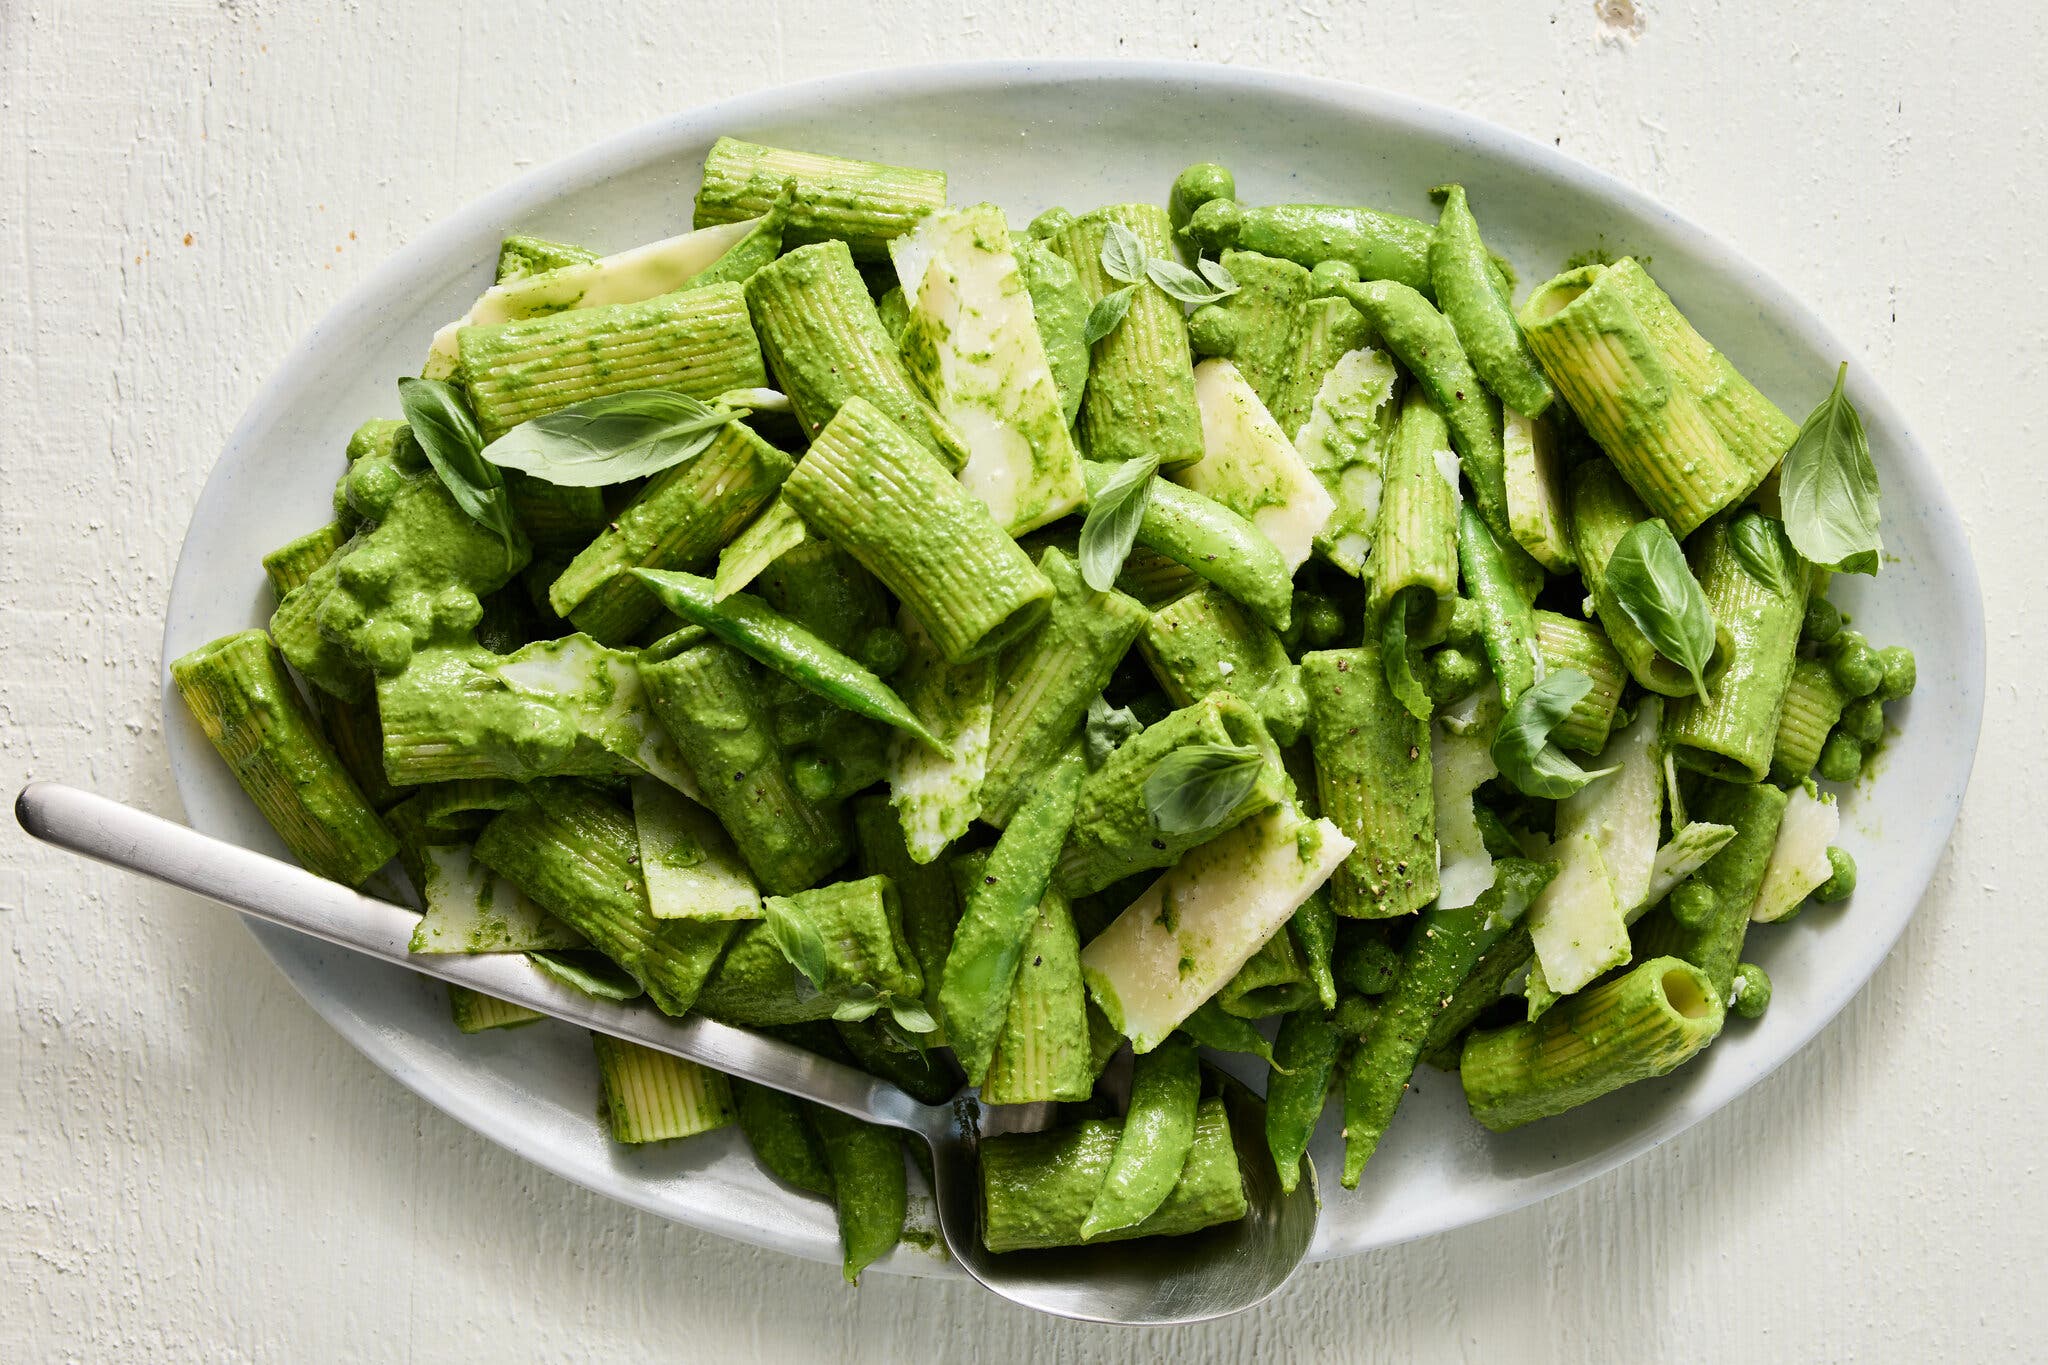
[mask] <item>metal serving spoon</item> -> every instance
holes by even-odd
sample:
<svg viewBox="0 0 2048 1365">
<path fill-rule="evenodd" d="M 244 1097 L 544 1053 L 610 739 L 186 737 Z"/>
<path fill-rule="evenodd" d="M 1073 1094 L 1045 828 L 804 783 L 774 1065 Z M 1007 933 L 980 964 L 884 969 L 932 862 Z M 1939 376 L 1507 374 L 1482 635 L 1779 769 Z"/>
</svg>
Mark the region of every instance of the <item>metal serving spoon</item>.
<svg viewBox="0 0 2048 1365">
<path fill-rule="evenodd" d="M 20 791 L 14 807 L 20 826 L 37 839 L 145 875 L 263 919 L 421 974 L 475 989 L 590 1030 L 618 1036 L 921 1138 L 931 1149 L 938 1223 L 953 1256 L 981 1285 L 1016 1304 L 1066 1318 L 1134 1325 L 1188 1324 L 1249 1309 L 1282 1288 L 1302 1262 L 1315 1233 L 1319 1202 L 1313 1166 L 1291 1196 L 1282 1193 L 1264 1142 L 1264 1107 L 1246 1088 L 1227 1080 L 1224 1094 L 1250 1209 L 1245 1219 L 1185 1236 L 1066 1249 L 992 1254 L 982 1244 L 978 1151 L 980 1106 L 970 1089 L 943 1105 L 924 1105 L 890 1083 L 778 1041 L 702 1018 L 673 1019 L 645 1007 L 592 998 L 539 972 L 521 955 L 413 955 L 407 947 L 418 915 L 283 862 L 86 792 L 54 783 L 34 783 Z"/>
</svg>

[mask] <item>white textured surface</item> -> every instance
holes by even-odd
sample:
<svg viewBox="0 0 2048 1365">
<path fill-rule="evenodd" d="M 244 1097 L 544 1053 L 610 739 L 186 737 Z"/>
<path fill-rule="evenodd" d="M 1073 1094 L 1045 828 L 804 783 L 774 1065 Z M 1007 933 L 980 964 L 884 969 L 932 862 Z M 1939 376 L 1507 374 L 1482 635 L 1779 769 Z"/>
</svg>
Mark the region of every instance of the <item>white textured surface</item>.
<svg viewBox="0 0 2048 1365">
<path fill-rule="evenodd" d="M 1710 3 L 1294 5 L 1254 20 L 1247 5 L 1052 2 L 1034 7 L 900 4 L 882 25 L 839 3 L 649 3 L 616 16 L 504 0 L 424 6 L 0 2 L 0 586 L 0 791 L 32 776 L 67 778 L 154 809 L 175 810 L 157 730 L 158 619 L 188 511 L 223 436 L 283 348 L 369 266 L 446 211 L 527 166 L 663 112 L 721 95 L 878 61 L 1033 54 L 1197 56 L 1369 81 L 1484 114 L 1620 174 L 1725 236 L 1799 291 L 1846 337 L 1937 452 L 1987 575 L 1993 680 L 2042 668 L 2021 601 L 2048 586 L 2033 532 L 2048 496 L 2035 394 L 2044 376 L 2042 16 L 2007 0 L 1955 21 L 1901 1 L 1753 8 Z M 1677 1142 L 1572 1194 L 1487 1225 L 1309 1272 L 1279 1304 L 1167 1339 L 1041 1322 L 961 1287 L 878 1279 L 847 1292 L 831 1269 L 770 1256 L 631 1213 L 533 1170 L 404 1093 L 324 1028 L 221 912 L 0 835 L 0 971 L 16 1022 L 1 1032 L 0 1359 L 571 1359 L 637 1352 L 682 1358 L 1185 1360 L 2014 1359 L 2034 1355 L 2047 1318 L 2031 1280 L 2048 1253 L 2038 1142 L 2048 1111 L 2037 1050 L 2045 924 L 2031 898 L 2045 722 L 2018 682 L 1992 683 L 1979 771 L 1951 852 L 1907 938 L 1842 1020 L 1772 1079 Z"/>
</svg>

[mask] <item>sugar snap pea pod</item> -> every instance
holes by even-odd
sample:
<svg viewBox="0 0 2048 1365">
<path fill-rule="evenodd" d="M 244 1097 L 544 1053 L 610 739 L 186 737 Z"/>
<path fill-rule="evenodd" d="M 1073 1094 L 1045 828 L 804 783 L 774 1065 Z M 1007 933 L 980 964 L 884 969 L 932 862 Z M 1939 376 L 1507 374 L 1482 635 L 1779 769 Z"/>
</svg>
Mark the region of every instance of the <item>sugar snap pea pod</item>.
<svg viewBox="0 0 2048 1365">
<path fill-rule="evenodd" d="M 1383 1136 L 1407 1087 L 1437 1013 L 1486 951 L 1507 934 L 1556 871 L 1555 864 L 1503 858 L 1495 863 L 1495 883 L 1471 905 L 1449 910 L 1435 906 L 1419 917 L 1404 950 L 1400 975 L 1383 1001 L 1370 1033 L 1362 1041 L 1347 1066 L 1345 1090 L 1345 1162 L 1342 1181 L 1345 1188 L 1356 1188 L 1361 1171 Z"/>
<path fill-rule="evenodd" d="M 1638 960 L 1661 955 L 1680 957 L 1701 969 L 1720 999 L 1727 999 L 1741 954 L 1752 907 L 1769 866 L 1789 799 L 1784 791 L 1768 784 L 1706 781 L 1692 795 L 1688 803 L 1691 819 L 1734 827 L 1735 835 L 1693 876 L 1715 893 L 1713 913 L 1697 924 L 1681 925 L 1667 909 L 1639 920 L 1634 937 L 1634 957 Z"/>
<path fill-rule="evenodd" d="M 1389 281 L 1344 286 L 1343 292 L 1379 333 L 1387 349 L 1414 376 L 1442 414 L 1482 516 L 1501 544 L 1516 544 L 1508 512 L 1500 403 L 1481 382 L 1449 321 L 1415 290 Z"/>
<path fill-rule="evenodd" d="M 1554 402 L 1557 394 L 1527 343 L 1507 299 L 1498 288 L 1495 267 L 1485 247 L 1462 186 L 1451 184 L 1439 187 L 1443 206 L 1428 260 L 1437 303 L 1451 323 L 1464 350 L 1481 379 L 1510 407 L 1530 418 L 1539 415 Z"/>
<path fill-rule="evenodd" d="M 1226 167 L 1214 162 L 1198 162 L 1185 167 L 1175 178 L 1170 191 L 1168 208 L 1170 223 L 1177 234 L 1182 231 L 1200 206 L 1216 199 L 1236 199 L 1234 176 Z"/>
<path fill-rule="evenodd" d="M 1136 1224 L 1153 1214 L 1173 1191 L 1192 1146 L 1200 1091 L 1199 1061 L 1195 1045 L 1179 1037 L 1134 1060 L 1132 1093 L 1128 1110 L 1105 1178 L 1081 1227 L 1084 1242 Z"/>
<path fill-rule="evenodd" d="M 1535 682 L 1542 664 L 1535 619 L 1530 604 L 1510 575 L 1499 543 L 1475 509 L 1467 505 L 1460 507 L 1459 558 L 1467 595 L 1479 609 L 1480 636 L 1489 664 L 1497 682 L 1504 707 L 1512 707 L 1519 695 Z"/>
<path fill-rule="evenodd" d="M 1077 748 L 1046 773 L 1006 827 L 965 907 L 945 963 L 939 995 L 947 1034 L 971 1082 L 983 1081 L 1005 1020 L 1024 942 L 1035 920 L 1072 821 L 1083 765 Z"/>
<path fill-rule="evenodd" d="M 671 612 L 699 625 L 758 662 L 845 709 L 906 731 L 943 753 L 945 745 L 930 733 L 888 685 L 864 666 L 749 594 L 737 592 L 721 602 L 714 600 L 713 580 L 679 571 L 634 570 Z"/>
<path fill-rule="evenodd" d="M 734 1078 L 730 1083 L 739 1128 L 758 1160 L 772 1175 L 795 1187 L 830 1199 L 834 1197 L 833 1179 L 820 1142 L 807 1117 L 803 1102 L 782 1092 Z"/>
<path fill-rule="evenodd" d="M 1200 1005 L 1177 1029 L 1204 1047 L 1223 1052 L 1243 1052 L 1260 1058 L 1270 1065 L 1276 1063 L 1272 1046 L 1252 1022 L 1224 1012 L 1219 1002 L 1213 998 Z"/>
<path fill-rule="evenodd" d="M 809 1115 L 819 1134 L 823 1155 L 833 1180 L 843 1255 L 843 1274 L 849 1283 L 856 1282 L 861 1270 L 894 1248 L 901 1235 L 907 1211 L 907 1182 L 902 1147 L 894 1130 L 863 1122 L 822 1106 L 814 1106 Z"/>
<path fill-rule="evenodd" d="M 1321 1009 L 1332 1009 L 1336 1003 L 1336 985 L 1332 966 L 1335 943 L 1335 916 L 1327 889 L 1320 889 L 1301 905 L 1288 925 L 1302 958 Z"/>
<path fill-rule="evenodd" d="M 1219 251 L 1230 246 L 1283 258 L 1311 268 L 1324 261 L 1341 260 L 1355 269 L 1362 280 L 1393 280 L 1415 290 L 1430 291 L 1429 250 L 1435 231 L 1425 222 L 1364 207 L 1301 204 L 1248 206 L 1227 198 L 1217 198 L 1195 208 L 1184 231 L 1188 239 L 1202 249 Z"/>
<path fill-rule="evenodd" d="M 1248 521 L 1209 497 L 1155 477 L 1137 537 L 1138 543 L 1170 558 L 1247 605 L 1274 630 L 1284 632 L 1290 624 L 1293 597 L 1292 578 L 1278 549 Z M 1089 460 L 1084 467 L 1092 499 L 1116 472 L 1114 466 Z"/>
<path fill-rule="evenodd" d="M 1291 1193 L 1300 1181 L 1300 1163 L 1326 1104 L 1342 1038 L 1330 1012 L 1303 1009 L 1288 1015 L 1281 1023 L 1274 1049 L 1275 1061 L 1266 1090 L 1266 1138 L 1284 1191 Z"/>
</svg>

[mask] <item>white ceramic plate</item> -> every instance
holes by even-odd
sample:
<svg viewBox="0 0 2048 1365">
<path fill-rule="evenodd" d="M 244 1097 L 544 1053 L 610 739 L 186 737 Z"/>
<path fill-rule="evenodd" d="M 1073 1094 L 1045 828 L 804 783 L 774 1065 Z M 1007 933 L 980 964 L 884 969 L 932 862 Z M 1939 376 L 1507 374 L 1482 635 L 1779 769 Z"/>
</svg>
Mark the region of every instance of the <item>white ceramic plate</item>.
<svg viewBox="0 0 2048 1365">
<path fill-rule="evenodd" d="M 1713 237 L 1637 192 L 1540 144 L 1460 114 L 1342 84 L 1230 68 L 1180 64 L 998 63 L 859 74 L 727 100 L 613 139 L 522 177 L 428 232 L 360 286 L 296 347 L 239 425 L 201 495 L 176 574 L 165 636 L 166 661 L 226 631 L 263 623 L 272 607 L 257 560 L 274 546 L 325 520 L 346 437 L 363 418 L 396 414 L 393 376 L 417 371 L 431 335 L 488 285 L 498 238 L 515 229 L 612 250 L 686 229 L 702 156 L 719 134 L 948 170 L 956 202 L 999 201 L 1020 225 L 1043 207 L 1163 198 L 1175 172 L 1192 159 L 1223 160 L 1249 202 L 1361 202 L 1433 218 L 1426 187 L 1453 179 L 1468 187 L 1492 247 L 1516 262 L 1526 287 L 1593 242 L 1654 258 L 1655 273 L 1696 324 L 1794 415 L 1823 397 L 1846 348 L 1784 289 Z M 1983 675 L 1982 609 L 1965 536 L 1928 459 L 1892 406 L 1851 368 L 1851 384 L 1883 476 L 1887 560 L 1881 581 L 1838 580 L 1836 598 L 1876 642 L 1909 641 L 1919 656 L 1919 691 L 1891 714 L 1903 731 L 1888 746 L 1879 780 L 1845 795 L 1845 842 L 1862 867 L 1854 901 L 1753 932 L 1747 953 L 1772 975 L 1775 1000 L 1760 1023 L 1733 1021 L 1725 1037 L 1683 1072 L 1503 1138 L 1486 1135 L 1465 1114 L 1455 1082 L 1426 1070 L 1355 1194 L 1335 1189 L 1339 1147 L 1333 1113 L 1312 1150 L 1329 1187 L 1316 1257 L 1344 1255 L 1477 1221 L 1565 1189 L 1623 1162 L 1714 1113 L 1788 1058 L 1839 1011 L 1877 968 L 1921 898 L 1954 821 L 1978 739 Z M 586 1039 L 554 1024 L 465 1038 L 452 1028 L 442 987 L 275 929 L 252 926 L 275 961 L 322 1016 L 398 1081 L 486 1136 L 570 1180 L 675 1220 L 819 1260 L 838 1258 L 830 1212 L 761 1174 L 732 1130 L 649 1151 L 612 1145 L 594 1118 L 596 1080 Z M 259 848 L 283 851 L 177 702 L 165 675 L 167 729 L 179 792 L 196 827 Z M 912 1273 L 956 1273 L 944 1262 L 904 1247 L 884 1267 Z"/>
</svg>

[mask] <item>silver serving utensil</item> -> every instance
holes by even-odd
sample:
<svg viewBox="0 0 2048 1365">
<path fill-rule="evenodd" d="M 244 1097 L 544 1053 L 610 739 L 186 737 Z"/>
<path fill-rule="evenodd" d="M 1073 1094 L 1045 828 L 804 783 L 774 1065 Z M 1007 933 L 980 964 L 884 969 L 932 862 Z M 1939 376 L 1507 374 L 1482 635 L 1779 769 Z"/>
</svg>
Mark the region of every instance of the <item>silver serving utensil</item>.
<svg viewBox="0 0 2048 1365">
<path fill-rule="evenodd" d="M 1291 1196 L 1282 1193 L 1264 1142 L 1264 1105 L 1242 1086 L 1226 1080 L 1225 1098 L 1250 1207 L 1244 1220 L 1185 1236 L 1066 1249 L 992 1254 L 983 1247 L 978 1156 L 980 1104 L 969 1089 L 943 1105 L 924 1105 L 890 1083 L 767 1037 L 702 1018 L 672 1019 L 646 1007 L 592 998 L 539 972 L 521 955 L 413 955 L 407 947 L 418 915 L 288 864 L 86 792 L 54 783 L 31 783 L 18 794 L 16 820 L 34 837 L 417 973 L 469 987 L 591 1030 L 627 1039 L 917 1136 L 931 1147 L 938 1222 L 953 1257 L 983 1286 L 1016 1304 L 1063 1317 L 1136 1326 L 1200 1322 L 1251 1308 L 1282 1288 L 1303 1260 L 1315 1233 L 1319 1203 L 1313 1167 Z"/>
</svg>

